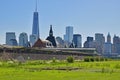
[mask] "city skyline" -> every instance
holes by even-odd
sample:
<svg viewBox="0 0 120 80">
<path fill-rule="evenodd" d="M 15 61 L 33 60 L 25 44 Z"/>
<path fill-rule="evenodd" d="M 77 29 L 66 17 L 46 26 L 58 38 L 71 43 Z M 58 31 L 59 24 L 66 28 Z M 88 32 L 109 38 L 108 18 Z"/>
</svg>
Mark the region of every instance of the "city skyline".
<svg viewBox="0 0 120 80">
<path fill-rule="evenodd" d="M 113 38 L 114 33 L 115 34 L 119 36 L 120 34 L 119 29 L 120 23 L 120 4 L 119 6 L 120 1 L 118 0 L 108 0 L 104 1 L 104 0 L 99 1 L 91 0 L 92 1 L 86 0 L 88 1 L 80 0 L 76 0 L 74 1 L 70 0 L 60 1 L 56 0 L 52 0 L 47 2 L 43 0 L 39 0 L 38 3 L 38 11 L 40 15 L 39 16 L 40 22 L 39 20 L 40 28 L 40 38 L 42 39 L 46 39 L 49 29 L 49 25 L 52 24 L 54 28 L 54 33 L 55 37 L 59 36 L 63 38 L 63 36 L 65 33 L 65 27 L 68 26 L 73 26 L 74 28 L 74 34 L 81 34 L 83 38 L 83 42 L 86 40 L 87 36 L 93 36 L 94 38 L 95 33 L 103 33 L 106 38 L 107 35 L 109 31 Z M 32 15 L 35 9 L 35 0 L 30 0 L 32 1 L 26 0 L 22 0 L 18 1 L 14 0 L 9 1 L 1 0 L 0 3 L 0 9 L 2 13 L 1 12 L 0 19 L 0 28 L 1 32 L 0 37 L 0 44 L 4 44 L 5 42 L 5 33 L 8 32 L 15 32 L 18 40 L 18 37 L 21 32 L 26 32 L 29 36 L 32 32 L 31 33 L 32 27 L 32 23 L 33 17 Z"/>
</svg>

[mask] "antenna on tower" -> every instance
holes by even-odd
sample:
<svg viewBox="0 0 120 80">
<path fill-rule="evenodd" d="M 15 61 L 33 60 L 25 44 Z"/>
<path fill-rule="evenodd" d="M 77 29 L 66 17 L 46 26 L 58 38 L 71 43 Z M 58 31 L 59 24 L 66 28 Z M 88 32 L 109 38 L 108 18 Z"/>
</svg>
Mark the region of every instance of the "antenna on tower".
<svg viewBox="0 0 120 80">
<path fill-rule="evenodd" d="M 37 12 L 37 0 L 36 1 L 36 7 L 35 11 Z"/>
</svg>

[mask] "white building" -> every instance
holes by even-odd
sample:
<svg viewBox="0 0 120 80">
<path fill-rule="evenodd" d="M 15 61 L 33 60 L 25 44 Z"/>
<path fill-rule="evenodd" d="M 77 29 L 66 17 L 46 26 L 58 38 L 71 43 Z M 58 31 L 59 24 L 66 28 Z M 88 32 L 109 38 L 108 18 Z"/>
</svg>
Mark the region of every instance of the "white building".
<svg viewBox="0 0 120 80">
<path fill-rule="evenodd" d="M 24 32 L 20 34 L 19 37 L 19 46 L 22 46 L 27 47 L 28 45 L 28 37 L 27 33 L 24 33 Z"/>
<path fill-rule="evenodd" d="M 67 26 L 66 29 L 66 34 L 64 36 L 64 40 L 68 42 L 72 43 L 73 37 L 73 27 L 71 26 Z"/>
<path fill-rule="evenodd" d="M 14 46 L 17 46 L 17 43 L 15 32 L 6 32 L 6 45 Z M 15 41 L 16 39 L 16 43 Z M 14 40 L 14 41 L 13 42 L 13 40 Z M 16 45 L 15 45 L 15 44 L 16 44 Z"/>
</svg>

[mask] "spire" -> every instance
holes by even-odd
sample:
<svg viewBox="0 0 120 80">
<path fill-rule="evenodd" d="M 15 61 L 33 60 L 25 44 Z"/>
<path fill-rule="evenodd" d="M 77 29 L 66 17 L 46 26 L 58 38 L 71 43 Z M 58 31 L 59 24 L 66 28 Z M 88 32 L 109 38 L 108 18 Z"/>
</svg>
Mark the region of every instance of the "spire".
<svg viewBox="0 0 120 80">
<path fill-rule="evenodd" d="M 37 13 L 37 0 L 36 1 L 36 6 L 35 10 Z"/>
<path fill-rule="evenodd" d="M 108 43 L 111 43 L 111 38 L 110 33 L 108 33 L 107 40 Z"/>
<path fill-rule="evenodd" d="M 108 36 L 110 36 L 110 32 L 108 32 Z"/>
<path fill-rule="evenodd" d="M 50 27 L 49 36 L 53 36 L 52 24 L 51 26 L 50 24 Z"/>
</svg>

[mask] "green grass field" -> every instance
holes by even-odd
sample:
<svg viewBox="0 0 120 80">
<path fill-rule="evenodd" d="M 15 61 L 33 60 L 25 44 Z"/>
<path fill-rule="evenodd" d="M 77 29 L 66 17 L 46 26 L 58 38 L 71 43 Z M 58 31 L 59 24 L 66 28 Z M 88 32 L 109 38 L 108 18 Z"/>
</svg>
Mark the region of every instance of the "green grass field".
<svg viewBox="0 0 120 80">
<path fill-rule="evenodd" d="M 0 80 L 120 80 L 120 61 L 112 61 L 94 62 L 85 62 L 79 61 L 72 63 L 68 63 L 64 61 L 58 61 L 53 63 L 52 61 L 29 61 L 25 63 L 21 63 L 23 64 L 16 62 L 9 61 L 7 62 L 0 62 Z"/>
</svg>

